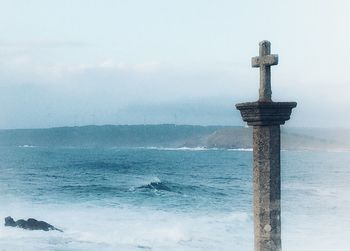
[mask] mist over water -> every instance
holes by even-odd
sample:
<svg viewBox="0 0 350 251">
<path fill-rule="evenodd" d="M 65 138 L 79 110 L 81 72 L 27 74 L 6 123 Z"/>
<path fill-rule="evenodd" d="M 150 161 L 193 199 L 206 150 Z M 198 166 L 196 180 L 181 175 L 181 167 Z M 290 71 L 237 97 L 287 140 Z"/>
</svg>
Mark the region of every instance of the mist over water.
<svg viewBox="0 0 350 251">
<path fill-rule="evenodd" d="M 16 228 L 0 227 L 0 246 L 6 250 L 239 250 L 253 250 L 252 188 L 251 151 L 243 149 L 229 150 L 194 148 L 87 148 L 75 147 L 65 148 L 43 147 L 2 147 L 0 153 L 0 165 L 2 174 L 0 180 L 1 203 L 0 218 L 10 215 L 16 219 L 33 217 L 40 220 L 44 220 L 64 230 L 64 233 L 54 232 L 28 231 Z M 322 152 L 282 151 L 282 218 L 283 250 L 322 250 L 348 250 L 347 237 L 350 233 L 350 222 L 348 214 L 350 208 L 349 187 L 350 172 L 348 168 L 350 157 L 349 152 Z"/>
</svg>

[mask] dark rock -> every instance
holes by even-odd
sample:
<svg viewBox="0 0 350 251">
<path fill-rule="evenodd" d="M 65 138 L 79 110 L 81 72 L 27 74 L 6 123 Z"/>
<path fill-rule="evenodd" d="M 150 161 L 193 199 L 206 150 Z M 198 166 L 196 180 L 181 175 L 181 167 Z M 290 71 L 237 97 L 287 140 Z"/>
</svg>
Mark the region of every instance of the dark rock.
<svg viewBox="0 0 350 251">
<path fill-rule="evenodd" d="M 5 218 L 5 226 L 7 226 L 16 227 L 17 225 L 13 218 L 9 216 Z"/>
<path fill-rule="evenodd" d="M 58 231 L 63 232 L 63 231 L 51 225 L 44 221 L 39 221 L 30 217 L 27 221 L 22 219 L 15 221 L 14 220 L 12 217 L 9 216 L 5 218 L 5 226 L 16 227 L 17 227 L 29 230 L 41 230 L 45 231 L 54 230 Z"/>
</svg>

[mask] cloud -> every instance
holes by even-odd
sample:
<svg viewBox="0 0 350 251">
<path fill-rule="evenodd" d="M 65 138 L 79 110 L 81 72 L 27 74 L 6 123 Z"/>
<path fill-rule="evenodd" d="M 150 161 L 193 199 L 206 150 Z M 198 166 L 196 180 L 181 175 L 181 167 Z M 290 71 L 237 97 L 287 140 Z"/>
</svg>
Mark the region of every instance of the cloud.
<svg viewBox="0 0 350 251">
<path fill-rule="evenodd" d="M 248 66 L 243 69 L 227 64 L 217 67 L 198 65 L 173 65 L 168 62 L 162 62 L 154 60 L 130 62 L 121 60 L 115 55 L 64 60 L 49 49 L 48 54 L 36 53 L 24 50 L 9 50 L 0 46 L 0 85 L 2 90 L 0 94 L 0 116 L 4 118 L 0 124 L 1 128 L 22 127 L 39 127 L 63 125 L 82 124 L 96 123 L 100 124 L 109 123 L 160 123 L 165 122 L 172 123 L 176 118 L 179 123 L 210 124 L 243 124 L 234 108 L 235 103 L 256 100 L 258 93 L 258 70 L 251 70 Z M 349 118 L 338 114 L 346 114 L 346 109 L 350 104 L 347 95 L 348 84 L 345 80 L 332 85 L 312 79 L 294 78 L 292 74 L 285 75 L 284 69 L 273 70 L 273 98 L 277 101 L 298 101 L 298 106 L 289 125 L 306 126 L 330 126 L 349 125 Z M 320 110 L 321 103 L 327 107 Z"/>
<path fill-rule="evenodd" d="M 80 47 L 88 47 L 93 45 L 84 42 L 78 41 L 56 40 L 35 40 L 21 41 L 10 41 L 0 40 L 0 48 L 15 49 L 31 49 L 36 48 L 34 49 L 49 48 L 53 49 L 56 48 L 64 48 L 71 47 L 75 48 Z"/>
<path fill-rule="evenodd" d="M 104 59 L 91 64 L 76 64 L 60 65 L 60 72 L 67 72 L 74 73 L 76 72 L 81 73 L 89 71 L 107 70 L 112 71 L 120 72 L 141 73 L 154 73 L 161 69 L 161 63 L 155 62 L 146 62 L 133 64 L 129 64 L 124 62 L 116 62 L 112 59 Z"/>
<path fill-rule="evenodd" d="M 8 53 L 8 51 L 1 51 L 1 47 L 0 49 L 0 70 L 3 76 L 0 76 L 0 80 L 5 78 L 3 77 L 7 75 L 9 80 L 13 76 L 14 82 L 19 80 L 16 76 L 23 76 L 22 84 L 26 82 L 32 83 L 34 81 L 39 84 L 53 84 L 77 76 L 88 75 L 94 73 L 95 75 L 118 74 L 154 74 L 162 70 L 162 64 L 154 61 L 137 63 L 129 63 L 109 58 L 105 58 L 87 61 L 88 60 L 82 60 L 79 62 L 66 62 L 50 60 L 43 60 L 35 54 L 23 51 Z"/>
</svg>

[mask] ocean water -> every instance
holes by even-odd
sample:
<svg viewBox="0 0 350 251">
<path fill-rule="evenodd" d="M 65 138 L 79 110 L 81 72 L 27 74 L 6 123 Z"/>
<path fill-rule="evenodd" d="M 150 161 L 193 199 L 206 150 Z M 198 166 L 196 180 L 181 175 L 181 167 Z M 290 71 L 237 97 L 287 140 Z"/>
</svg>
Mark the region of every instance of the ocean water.
<svg viewBox="0 0 350 251">
<path fill-rule="evenodd" d="M 167 251 L 196 250 L 224 250 L 253 251 L 252 184 L 252 149 L 222 150 L 218 149 L 188 148 L 49 148 L 29 146 L 20 147 L 1 147 L 0 152 L 0 220 L 9 215 L 17 219 L 30 217 L 45 221 L 65 231 L 61 232 L 28 231 L 17 228 L 4 227 L 2 222 L 0 228 L 0 250 L 126 250 L 163 250 Z M 322 152 L 282 151 L 282 225 L 283 251 L 350 250 L 350 152 Z"/>
</svg>

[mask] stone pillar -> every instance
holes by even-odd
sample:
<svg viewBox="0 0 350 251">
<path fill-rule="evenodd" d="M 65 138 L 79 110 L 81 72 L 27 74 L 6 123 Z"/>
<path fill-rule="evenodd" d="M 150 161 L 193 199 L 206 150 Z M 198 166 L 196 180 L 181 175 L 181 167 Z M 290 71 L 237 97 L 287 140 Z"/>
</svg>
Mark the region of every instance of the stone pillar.
<svg viewBox="0 0 350 251">
<path fill-rule="evenodd" d="M 280 125 L 273 125 L 271 126 L 253 126 L 253 165 L 254 213 L 255 226 L 254 230 L 256 238 L 255 241 L 255 250 L 280 250 L 281 244 L 281 229 L 280 206 L 280 199 L 281 195 L 280 191 L 281 187 L 280 172 Z"/>
<path fill-rule="evenodd" d="M 254 197 L 253 201 L 254 207 L 254 243 L 255 251 L 281 251 L 281 207 L 280 203 L 281 199 L 280 156 L 280 126 L 290 119 L 292 108 L 296 107 L 296 102 L 273 102 L 270 95 L 271 91 L 270 74 L 260 74 L 261 78 L 260 83 L 260 94 L 259 101 L 237 104 L 236 107 L 241 113 L 243 120 L 253 127 L 253 183 Z M 260 57 L 253 58 L 252 63 L 253 67 L 268 68 L 267 73 L 270 70 L 269 66 L 277 64 L 277 55 L 269 55 L 270 51 L 268 47 L 267 53 L 262 53 L 260 47 Z M 270 46 L 269 41 L 262 41 L 259 46 Z"/>
</svg>

